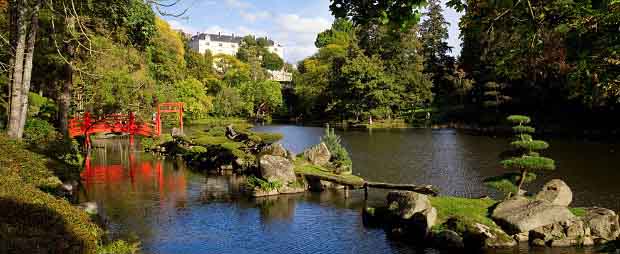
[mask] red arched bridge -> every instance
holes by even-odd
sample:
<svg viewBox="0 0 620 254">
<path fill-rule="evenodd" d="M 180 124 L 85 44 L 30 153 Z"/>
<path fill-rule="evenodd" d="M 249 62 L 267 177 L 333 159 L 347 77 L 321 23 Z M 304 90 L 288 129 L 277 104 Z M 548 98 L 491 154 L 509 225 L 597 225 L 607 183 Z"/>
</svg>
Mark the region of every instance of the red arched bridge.
<svg viewBox="0 0 620 254">
<path fill-rule="evenodd" d="M 144 122 L 137 120 L 134 113 L 124 114 L 110 114 L 99 116 L 94 116 L 87 112 L 82 115 L 70 119 L 68 124 L 70 137 L 85 136 L 85 145 L 90 146 L 90 135 L 100 133 L 108 133 L 129 134 L 131 143 L 133 143 L 133 136 L 138 135 L 150 137 L 162 135 L 161 113 L 177 113 L 181 131 L 183 128 L 183 110 L 184 104 L 180 102 L 169 102 L 167 103 L 160 103 L 157 108 L 157 111 L 152 122 Z"/>
</svg>

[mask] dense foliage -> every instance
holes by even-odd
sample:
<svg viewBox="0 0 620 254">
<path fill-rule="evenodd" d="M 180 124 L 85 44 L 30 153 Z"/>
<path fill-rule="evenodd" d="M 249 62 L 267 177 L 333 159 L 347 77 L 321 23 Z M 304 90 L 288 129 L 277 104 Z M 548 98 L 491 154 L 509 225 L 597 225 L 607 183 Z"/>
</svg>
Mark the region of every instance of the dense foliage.
<svg viewBox="0 0 620 254">
<path fill-rule="evenodd" d="M 469 77 L 476 81 L 469 101 L 472 107 L 483 106 L 485 100 L 485 86 L 489 81 L 503 85 L 503 95 L 512 98 L 511 102 L 499 107 L 504 112 L 519 109 L 546 116 L 547 121 L 564 123 L 566 127 L 600 127 L 610 122 L 608 116 L 617 114 L 617 107 L 620 102 L 620 32 L 620 2 L 583 0 L 573 1 L 556 0 L 550 1 L 529 1 L 507 0 L 503 1 L 451 0 L 448 5 L 465 12 L 459 24 L 463 41 L 461 57 L 461 66 Z M 575 121 L 576 117 L 584 121 Z"/>
<path fill-rule="evenodd" d="M 300 62 L 293 80 L 295 99 L 294 115 L 299 117 L 313 119 L 321 118 L 350 119 L 372 123 L 373 119 L 407 118 L 417 108 L 428 106 L 432 100 L 431 83 L 427 76 L 423 74 L 422 56 L 418 53 L 420 47 L 415 28 L 404 30 L 392 30 L 386 25 L 375 25 L 371 28 L 363 27 L 345 19 L 337 19 L 329 30 L 323 32 L 318 35 L 315 44 L 320 47 L 318 53 Z"/>
</svg>

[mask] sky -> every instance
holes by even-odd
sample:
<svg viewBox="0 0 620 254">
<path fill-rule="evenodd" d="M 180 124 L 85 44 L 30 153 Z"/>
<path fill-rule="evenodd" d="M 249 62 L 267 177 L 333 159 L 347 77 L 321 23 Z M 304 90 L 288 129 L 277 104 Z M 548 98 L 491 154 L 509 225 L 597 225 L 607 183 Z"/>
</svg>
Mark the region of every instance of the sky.
<svg viewBox="0 0 620 254">
<path fill-rule="evenodd" d="M 203 33 L 214 33 L 233 34 L 237 36 L 253 35 L 262 37 L 266 36 L 284 46 L 285 50 L 284 57 L 286 62 L 295 63 L 317 52 L 314 42 L 317 34 L 329 28 L 334 19 L 329 10 L 330 0 L 181 0 L 180 4 L 174 8 L 178 10 L 188 9 L 183 17 L 163 17 L 176 29 L 180 29 L 190 34 Z M 452 9 L 448 8 L 444 5 L 444 16 L 450 24 L 449 33 L 450 37 L 448 42 L 450 46 L 454 47 L 452 54 L 457 56 L 460 52 L 460 45 L 458 23 L 461 15 Z M 164 10 L 168 12 L 175 12 L 175 10 Z"/>
</svg>

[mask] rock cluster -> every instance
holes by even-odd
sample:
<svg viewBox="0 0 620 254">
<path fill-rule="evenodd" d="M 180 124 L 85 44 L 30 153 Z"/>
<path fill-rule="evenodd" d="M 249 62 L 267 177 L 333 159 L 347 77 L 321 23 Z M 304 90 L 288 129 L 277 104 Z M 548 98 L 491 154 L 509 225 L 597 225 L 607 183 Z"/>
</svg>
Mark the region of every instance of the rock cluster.
<svg viewBox="0 0 620 254">
<path fill-rule="evenodd" d="M 277 189 L 269 190 L 263 190 L 257 187 L 252 190 L 252 195 L 256 197 L 261 196 L 267 196 L 281 194 L 289 194 L 303 192 L 307 189 L 306 183 L 299 183 L 296 176 L 293 162 L 294 158 L 294 154 L 286 149 L 280 144 L 273 144 L 263 148 L 259 157 L 259 169 L 261 177 L 269 182 L 278 182 L 283 185 Z"/>
<path fill-rule="evenodd" d="M 412 239 L 419 239 L 423 240 L 429 237 L 432 228 L 435 224 L 437 220 L 437 209 L 432 206 L 428 196 L 414 192 L 408 191 L 391 191 L 387 196 L 387 206 L 378 208 L 369 208 L 364 210 L 363 217 L 366 224 L 371 225 L 384 225 L 392 237 L 406 237 Z"/>
<path fill-rule="evenodd" d="M 509 233 L 514 234 L 514 238 L 520 241 L 529 241 L 531 245 L 538 246 L 564 247 L 571 246 L 585 246 L 604 243 L 617 239 L 620 234 L 620 228 L 617 214 L 612 210 L 596 207 L 584 208 L 586 214 L 578 218 L 568 208 L 572 200 L 572 193 L 567 184 L 557 178 L 544 185 L 543 189 L 532 199 L 524 197 L 516 197 L 499 203 L 492 213 L 492 218 Z"/>
<path fill-rule="evenodd" d="M 326 144 L 322 142 L 322 143 L 310 148 L 303 152 L 303 155 L 305 159 L 314 165 L 323 166 L 327 165 L 329 162 L 331 158 L 331 153 L 328 148 Z"/>
</svg>

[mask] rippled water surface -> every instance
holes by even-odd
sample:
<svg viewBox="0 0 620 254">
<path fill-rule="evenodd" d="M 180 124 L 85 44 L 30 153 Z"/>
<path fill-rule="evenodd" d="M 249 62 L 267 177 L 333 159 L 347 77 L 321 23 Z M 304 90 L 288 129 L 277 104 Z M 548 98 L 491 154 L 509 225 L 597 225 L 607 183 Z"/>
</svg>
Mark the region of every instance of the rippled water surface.
<svg viewBox="0 0 620 254">
<path fill-rule="evenodd" d="M 92 154 L 88 168 L 83 174 L 84 191 L 81 196 L 82 201 L 90 200 L 99 202 L 103 214 L 108 220 L 113 237 L 141 239 L 144 253 L 417 253 L 433 253 L 433 250 L 417 250 L 414 246 L 387 239 L 384 230 L 366 228 L 362 225 L 360 211 L 364 204 L 362 193 L 354 193 L 347 199 L 339 192 L 311 193 L 256 199 L 243 198 L 238 195 L 238 185 L 244 180 L 235 176 L 208 176 L 188 170 L 181 161 L 156 159 L 149 154 L 133 151 L 124 140 L 103 140 L 98 143 L 99 148 Z M 438 186 L 444 194 L 474 197 L 494 194 L 479 183 L 483 178 L 501 173 L 496 155 L 506 147 L 507 139 L 473 136 L 454 131 L 410 130 L 338 132 L 353 158 L 355 173 L 371 180 L 391 182 L 430 184 Z M 550 140 L 551 148 L 548 155 L 556 160 L 558 167 L 556 172 L 544 176 L 530 190 L 536 190 L 547 179 L 561 177 L 572 187 L 575 198 L 574 204 L 580 206 L 602 206 L 620 210 L 620 155 L 616 145 L 557 140 Z M 295 152 L 301 152 L 305 148 L 318 142 L 322 132 L 321 128 L 281 125 L 257 126 L 256 131 L 274 131 L 284 134 L 283 144 Z M 495 253 L 591 253 L 589 249 L 527 249 L 525 245 L 518 249 L 501 251 Z M 372 191 L 369 203 L 383 203 L 385 192 Z"/>
</svg>

